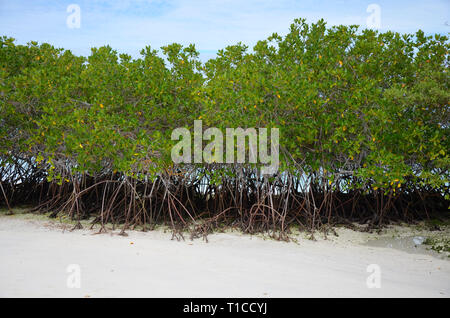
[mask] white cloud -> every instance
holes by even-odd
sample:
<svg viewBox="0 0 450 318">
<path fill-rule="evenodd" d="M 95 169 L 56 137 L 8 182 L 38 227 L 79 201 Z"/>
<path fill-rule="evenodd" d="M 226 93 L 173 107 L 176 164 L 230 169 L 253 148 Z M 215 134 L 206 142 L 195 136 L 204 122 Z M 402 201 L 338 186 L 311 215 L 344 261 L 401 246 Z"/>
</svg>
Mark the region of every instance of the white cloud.
<svg viewBox="0 0 450 318">
<path fill-rule="evenodd" d="M 302 17 L 312 22 L 324 17 L 329 25 L 346 24 L 364 24 L 368 15 L 366 8 L 372 2 L 379 3 L 382 10 L 382 27 L 402 32 L 412 32 L 419 28 L 431 33 L 437 32 L 447 33 L 450 28 L 444 25 L 449 19 L 448 14 L 450 6 L 448 1 L 434 0 L 425 2 L 417 1 L 319 1 L 305 0 L 301 1 L 289 0 L 272 1 L 242 0 L 193 0 L 189 1 L 175 0 L 137 0 L 115 1 L 98 0 L 84 1 L 71 0 L 49 2 L 41 1 L 6 3 L 0 2 L 0 27 L 3 34 L 16 37 L 23 43 L 31 40 L 46 41 L 58 46 L 71 49 L 78 54 L 89 54 L 89 47 L 110 44 L 113 48 L 136 56 L 141 48 L 149 44 L 154 48 L 174 42 L 185 44 L 194 43 L 199 50 L 208 52 L 205 56 L 216 50 L 239 41 L 251 46 L 275 32 L 282 34 L 286 33 L 294 18 Z M 81 8 L 81 29 L 67 29 L 65 22 L 67 15 L 66 8 L 69 3 L 78 3 Z"/>
</svg>

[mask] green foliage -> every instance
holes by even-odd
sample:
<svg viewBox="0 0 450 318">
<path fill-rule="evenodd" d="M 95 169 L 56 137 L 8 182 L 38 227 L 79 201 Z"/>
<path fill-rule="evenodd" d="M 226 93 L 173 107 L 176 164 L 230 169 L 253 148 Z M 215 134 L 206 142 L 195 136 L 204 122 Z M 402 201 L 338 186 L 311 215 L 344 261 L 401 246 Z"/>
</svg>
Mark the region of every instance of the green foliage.
<svg viewBox="0 0 450 318">
<path fill-rule="evenodd" d="M 424 244 L 430 246 L 430 249 L 435 251 L 439 253 L 445 252 L 446 253 L 450 253 L 450 239 L 446 238 L 427 238 L 424 242 Z"/>
<path fill-rule="evenodd" d="M 241 43 L 221 49 L 215 58 L 203 64 L 194 46 L 169 45 L 162 48 L 163 57 L 149 46 L 141 51 L 141 58 L 133 59 L 125 54 L 119 54 L 108 46 L 93 49 L 90 57 L 80 57 L 47 44 L 16 45 L 13 38 L 0 37 L 0 153 L 4 161 L 12 156 L 32 158 L 45 166 L 50 178 L 60 178 L 62 171 L 92 175 L 115 171 L 134 177 L 153 176 L 173 167 L 169 153 L 173 144 L 170 138 L 172 130 L 178 127 L 192 128 L 195 119 L 203 119 L 203 128 L 212 127 L 280 127 L 281 167 L 295 174 L 320 175 L 334 187 L 384 191 L 394 193 L 408 188 L 425 187 L 445 192 L 449 183 L 449 66 L 448 38 L 440 35 L 426 36 L 420 30 L 414 35 L 403 35 L 391 32 L 381 33 L 352 26 L 326 27 L 324 20 L 308 26 L 304 20 L 296 19 L 285 37 L 275 34 L 257 44 L 251 51 Z M 217 171 L 210 171 L 210 177 L 216 180 Z"/>
</svg>

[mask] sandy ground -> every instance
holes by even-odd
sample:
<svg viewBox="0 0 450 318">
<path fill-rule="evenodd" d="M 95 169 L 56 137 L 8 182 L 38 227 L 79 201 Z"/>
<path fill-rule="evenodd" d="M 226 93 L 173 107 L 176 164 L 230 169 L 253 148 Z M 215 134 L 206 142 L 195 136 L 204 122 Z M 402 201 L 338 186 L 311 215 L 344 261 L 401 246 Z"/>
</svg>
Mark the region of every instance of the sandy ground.
<svg viewBox="0 0 450 318">
<path fill-rule="evenodd" d="M 450 297 L 450 261 L 445 257 L 437 257 L 419 250 L 413 253 L 391 248 L 371 246 L 363 243 L 373 238 L 368 234 L 338 228 L 339 236 L 315 241 L 300 238 L 297 243 L 285 243 L 237 233 L 210 234 L 208 244 L 200 239 L 182 241 L 170 240 L 171 235 L 162 231 L 143 232 L 129 231 L 127 238 L 110 233 L 95 235 L 90 230 L 64 231 L 50 221 L 26 219 L 13 216 L 0 216 L 0 297 Z M 370 274 L 366 267 L 371 264 L 377 264 L 380 269 L 380 288 L 368 288 L 366 282 Z M 69 288 L 67 282 L 73 282 L 79 276 L 80 288 Z M 81 271 L 68 272 L 69 264 L 76 264 Z"/>
</svg>

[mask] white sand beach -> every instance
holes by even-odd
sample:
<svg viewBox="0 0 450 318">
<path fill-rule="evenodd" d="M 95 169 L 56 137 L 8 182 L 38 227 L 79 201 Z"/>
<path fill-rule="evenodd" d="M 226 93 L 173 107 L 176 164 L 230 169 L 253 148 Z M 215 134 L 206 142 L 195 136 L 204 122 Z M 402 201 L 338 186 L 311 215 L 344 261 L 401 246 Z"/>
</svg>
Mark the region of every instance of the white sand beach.
<svg viewBox="0 0 450 318">
<path fill-rule="evenodd" d="M 0 216 L 0 297 L 450 297 L 450 262 L 448 257 L 440 257 L 419 250 L 413 253 L 392 248 L 372 246 L 363 243 L 378 236 L 344 229 L 338 229 L 339 237 L 329 236 L 327 240 L 321 238 L 316 241 L 299 238 L 297 242 L 283 242 L 237 233 L 222 233 L 210 235 L 208 244 L 201 239 L 181 241 L 171 240 L 171 233 L 160 230 L 148 232 L 128 231 L 125 237 L 110 233 L 95 235 L 89 230 L 65 231 L 54 221 L 13 216 Z M 367 266 L 371 264 L 377 264 L 381 271 L 380 288 L 368 288 L 366 282 L 368 275 Z M 80 288 L 68 288 L 67 281 L 70 274 L 67 270 L 70 263 L 79 266 Z M 397 234 L 404 237 L 406 230 L 400 229 Z"/>
</svg>

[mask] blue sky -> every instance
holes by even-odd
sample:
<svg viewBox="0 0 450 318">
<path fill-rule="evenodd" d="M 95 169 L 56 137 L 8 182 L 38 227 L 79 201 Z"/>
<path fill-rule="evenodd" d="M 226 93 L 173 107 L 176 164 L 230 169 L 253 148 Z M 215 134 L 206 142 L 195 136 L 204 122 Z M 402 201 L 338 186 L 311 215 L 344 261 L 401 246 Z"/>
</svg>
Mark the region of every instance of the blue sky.
<svg viewBox="0 0 450 318">
<path fill-rule="evenodd" d="M 88 55 L 91 47 L 96 47 L 108 44 L 120 52 L 126 52 L 137 58 L 139 50 L 148 44 L 157 49 L 164 45 L 175 42 L 183 44 L 195 43 L 203 60 L 214 56 L 217 50 L 241 41 L 251 47 L 259 40 L 265 38 L 274 32 L 285 34 L 294 18 L 304 17 L 309 22 L 314 22 L 323 17 L 329 25 L 346 24 L 358 24 L 364 26 L 370 13 L 366 12 L 368 5 L 373 3 L 379 5 L 381 12 L 381 31 L 390 30 L 407 33 L 411 33 L 420 28 L 429 34 L 434 33 L 448 34 L 450 30 L 450 0 L 433 0 L 421 1 L 411 0 L 375 1 L 284 0 L 272 1 L 240 0 L 116 0 L 109 1 L 103 0 L 32 0 L 25 1 L 17 0 L 0 0 L 0 34 L 16 38 L 18 43 L 25 43 L 32 40 L 51 43 L 56 46 L 72 50 L 75 54 Z M 81 28 L 67 28 L 66 21 L 69 15 L 66 8 L 71 4 L 77 4 L 81 10 Z"/>
</svg>

